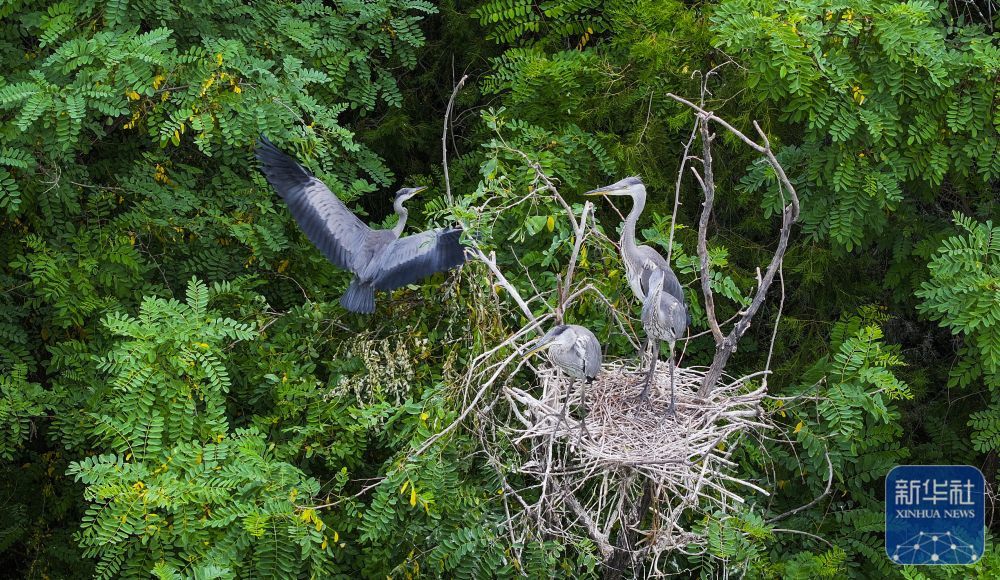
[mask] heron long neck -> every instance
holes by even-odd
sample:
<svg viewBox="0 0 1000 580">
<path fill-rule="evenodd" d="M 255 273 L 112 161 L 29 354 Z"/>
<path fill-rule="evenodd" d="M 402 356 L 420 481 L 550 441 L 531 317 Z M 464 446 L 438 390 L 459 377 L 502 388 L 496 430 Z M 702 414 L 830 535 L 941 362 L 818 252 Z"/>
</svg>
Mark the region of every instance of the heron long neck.
<svg viewBox="0 0 1000 580">
<path fill-rule="evenodd" d="M 397 224 L 392 229 L 393 234 L 398 238 L 402 235 L 408 215 L 407 209 L 403 205 L 403 200 L 396 200 L 394 203 L 394 210 L 398 217 Z"/>
<path fill-rule="evenodd" d="M 648 291 L 645 301 L 658 302 L 662 293 L 663 278 L 659 275 L 650 277 Z"/>
<path fill-rule="evenodd" d="M 644 208 L 646 197 L 645 188 L 640 185 L 634 189 L 632 194 L 633 202 L 633 206 L 624 223 L 621 241 L 621 250 L 626 261 L 630 262 L 633 266 L 637 266 L 641 265 L 641 258 L 636 241 L 636 227 L 638 219 Z"/>
</svg>

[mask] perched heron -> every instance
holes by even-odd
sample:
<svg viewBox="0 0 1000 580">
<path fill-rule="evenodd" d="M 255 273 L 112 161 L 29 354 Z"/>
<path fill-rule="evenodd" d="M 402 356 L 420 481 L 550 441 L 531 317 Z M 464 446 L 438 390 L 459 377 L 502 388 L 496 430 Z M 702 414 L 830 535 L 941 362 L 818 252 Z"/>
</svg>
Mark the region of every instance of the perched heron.
<svg viewBox="0 0 1000 580">
<path fill-rule="evenodd" d="M 647 401 L 662 339 L 668 341 L 671 351 L 671 413 L 675 412 L 673 386 L 673 354 L 674 342 L 684 334 L 691 321 L 682 286 L 665 258 L 651 246 L 637 245 L 635 232 L 638 219 L 644 209 L 646 198 L 645 186 L 639 177 L 628 177 L 610 185 L 587 192 L 585 195 L 632 196 L 633 206 L 624 223 L 620 245 L 628 281 L 634 293 L 643 304 L 642 321 L 648 337 L 642 351 L 645 352 L 653 341 L 653 358 L 641 392 L 637 399 L 641 401 Z"/>
<path fill-rule="evenodd" d="M 643 303 L 641 318 L 648 342 L 653 341 L 653 354 L 643 390 L 639 397 L 640 401 L 647 398 L 658 359 L 661 341 L 667 341 L 670 351 L 669 367 L 670 373 L 671 399 L 667 414 L 676 414 L 675 389 L 674 349 L 676 340 L 686 332 L 688 321 L 688 316 L 685 305 L 674 296 L 664 291 L 663 286 L 667 270 L 654 269 L 649 279 L 650 290 Z"/>
<path fill-rule="evenodd" d="M 408 215 L 403 203 L 421 191 L 424 187 L 399 189 L 395 197 L 394 208 L 399 220 L 392 229 L 371 229 L 344 205 L 328 187 L 294 159 L 280 150 L 262 135 L 256 146 L 256 156 L 268 181 L 285 201 L 291 214 L 309 239 L 334 265 L 352 272 L 355 276 L 340 301 L 345 310 L 360 313 L 374 312 L 374 294 L 376 290 L 389 291 L 421 280 L 433 274 L 457 267 L 466 261 L 464 246 L 459 242 L 463 230 L 457 227 L 441 228 L 401 237 Z"/>
<path fill-rule="evenodd" d="M 541 350 L 547 350 L 547 357 L 552 364 L 570 376 L 570 391 L 575 381 L 581 381 L 581 405 L 583 409 L 583 420 L 581 420 L 581 432 L 587 429 L 585 423 L 586 413 L 586 385 L 592 383 L 600 371 L 602 358 L 601 347 L 595 335 L 587 328 L 577 325 L 560 324 L 554 327 L 531 345 L 525 357 Z M 563 410 L 563 418 L 566 414 L 567 403 Z"/>
</svg>

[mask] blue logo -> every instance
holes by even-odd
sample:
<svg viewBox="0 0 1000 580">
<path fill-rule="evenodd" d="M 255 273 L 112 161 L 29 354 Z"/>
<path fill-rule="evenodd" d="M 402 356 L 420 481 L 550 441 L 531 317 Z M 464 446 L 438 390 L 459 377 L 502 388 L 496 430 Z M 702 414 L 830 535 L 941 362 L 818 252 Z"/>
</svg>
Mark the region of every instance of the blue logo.
<svg viewBox="0 0 1000 580">
<path fill-rule="evenodd" d="M 886 511 L 885 549 L 890 559 L 899 565 L 972 564 L 982 557 L 985 546 L 985 480 L 980 470 L 971 466 L 923 466 L 915 465 L 894 467 L 887 476 L 885 485 Z"/>
</svg>

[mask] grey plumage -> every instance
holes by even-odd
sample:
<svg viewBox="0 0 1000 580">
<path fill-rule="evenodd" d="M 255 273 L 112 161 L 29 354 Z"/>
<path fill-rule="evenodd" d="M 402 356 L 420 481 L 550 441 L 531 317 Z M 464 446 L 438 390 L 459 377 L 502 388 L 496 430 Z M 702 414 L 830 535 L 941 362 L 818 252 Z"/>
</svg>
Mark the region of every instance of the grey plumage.
<svg viewBox="0 0 1000 580">
<path fill-rule="evenodd" d="M 595 335 L 587 328 L 577 325 L 560 324 L 554 327 L 529 347 L 529 353 L 544 349 L 547 351 L 547 357 L 552 364 L 565 372 L 571 378 L 591 382 L 597 377 L 601 366 L 601 349 L 600 344 Z"/>
<path fill-rule="evenodd" d="M 665 271 L 657 269 L 650 276 L 651 290 L 643 304 L 641 319 L 648 338 L 653 338 L 673 344 L 685 334 L 687 326 L 687 314 L 685 306 L 672 295 L 664 290 L 662 286 Z"/>
<path fill-rule="evenodd" d="M 646 201 L 646 189 L 640 177 L 628 177 L 610 185 L 587 192 L 583 195 L 630 196 L 633 200 L 633 207 L 624 221 L 620 246 L 626 269 L 626 273 L 630 286 L 637 297 L 642 301 L 648 292 L 650 275 L 654 269 L 664 270 L 663 289 L 676 298 L 683 304 L 685 300 L 682 286 L 665 258 L 651 246 L 637 244 L 635 235 L 638 219 L 644 208 Z"/>
<path fill-rule="evenodd" d="M 466 262 L 464 247 L 460 243 L 462 229 L 453 227 L 434 229 L 401 238 L 408 213 L 403 203 L 425 188 L 403 188 L 395 195 L 394 208 L 400 220 L 393 229 L 372 229 L 351 212 L 325 185 L 291 157 L 278 149 L 266 137 L 261 136 L 255 151 L 265 177 L 285 201 L 290 212 L 307 237 L 334 265 L 356 274 L 340 302 L 348 310 L 361 313 L 374 312 L 374 291 L 379 290 L 388 291 L 419 281 L 437 272 L 446 271 Z"/>
<path fill-rule="evenodd" d="M 650 291 L 643 304 L 641 319 L 648 341 L 653 343 L 653 353 L 644 388 L 639 398 L 648 397 L 648 392 L 658 359 L 661 341 L 667 341 L 670 352 L 669 364 L 670 373 L 671 401 L 668 413 L 676 413 L 674 353 L 675 342 L 684 335 L 687 329 L 689 317 L 686 306 L 672 295 L 664 290 L 665 270 L 655 269 L 650 276 Z"/>
<path fill-rule="evenodd" d="M 586 412 L 586 385 L 592 382 L 599 374 L 602 362 L 601 346 L 595 335 L 587 328 L 577 325 L 560 324 L 554 327 L 530 346 L 526 356 L 544 349 L 550 362 L 570 377 L 570 388 L 575 381 L 581 381 L 581 404 L 585 419 L 581 421 L 581 431 L 586 430 L 585 418 Z M 563 414 L 567 413 L 564 406 Z"/>
<path fill-rule="evenodd" d="M 459 242 L 462 230 L 458 228 L 448 228 L 427 231 L 394 240 L 391 244 L 391 251 L 383 251 L 375 256 L 361 275 L 361 280 L 370 280 L 373 287 L 378 290 L 389 290 L 419 281 L 431 273 L 447 270 L 465 261 L 464 248 Z"/>
<path fill-rule="evenodd" d="M 675 342 L 685 334 L 691 320 L 682 286 L 665 258 L 650 246 L 638 245 L 635 238 L 636 224 L 646 202 L 646 191 L 643 183 L 639 177 L 629 177 L 608 186 L 592 190 L 584 195 L 602 195 L 631 196 L 634 206 L 624 222 L 620 247 L 629 284 L 635 294 L 643 304 L 642 320 L 647 336 L 647 346 L 652 342 L 653 354 L 642 392 L 637 398 L 647 400 L 659 354 L 660 341 L 668 341 L 671 353 L 671 401 L 670 412 L 675 412 L 674 379 L 673 359 Z"/>
</svg>

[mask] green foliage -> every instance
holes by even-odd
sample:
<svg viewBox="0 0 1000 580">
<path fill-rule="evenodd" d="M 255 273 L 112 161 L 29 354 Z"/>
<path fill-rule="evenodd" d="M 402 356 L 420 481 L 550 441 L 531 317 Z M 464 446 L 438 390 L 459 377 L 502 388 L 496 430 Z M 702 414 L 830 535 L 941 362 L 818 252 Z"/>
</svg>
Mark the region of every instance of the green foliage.
<svg viewBox="0 0 1000 580">
<path fill-rule="evenodd" d="M 947 12 L 947 5 L 916 0 L 910 1 L 815 2 L 760 0 L 725 0 L 712 17 L 717 45 L 745 60 L 747 88 L 779 107 L 782 120 L 802 126 L 803 133 L 782 157 L 793 169 L 803 202 L 803 223 L 808 233 L 850 250 L 886 229 L 889 214 L 902 204 L 904 186 L 937 187 L 946 180 L 969 181 L 974 189 L 1000 177 L 1000 160 L 997 112 L 993 106 L 996 74 L 1000 67 L 1000 51 L 979 26 L 961 27 Z"/>
<path fill-rule="evenodd" d="M 512 472 L 483 453 L 466 430 L 484 427 L 475 416 L 418 457 L 412 452 L 456 420 L 468 401 L 456 388 L 474 357 L 507 338 L 521 322 L 480 263 L 396 292 L 367 319 L 345 314 L 335 300 L 349 280 L 309 244 L 252 165 L 251 145 L 261 131 L 299 157 L 366 221 L 387 224 L 391 189 L 403 184 L 440 184 L 441 118 L 457 74 L 471 75 L 456 101 L 448 143 L 455 208 L 433 193 L 410 205 L 413 228 L 463 218 L 523 294 L 542 293 L 530 307 L 549 312 L 575 239 L 563 207 L 545 195 L 520 203 L 538 185 L 535 161 L 578 214 L 585 200 L 578 193 L 626 175 L 642 175 L 651 193 L 639 237 L 671 254 L 694 313 L 693 334 L 705 330 L 694 244 L 701 197 L 693 178 L 681 178 L 676 224 L 670 232 L 676 173 L 693 116 L 665 93 L 696 96 L 703 72 L 733 57 L 710 81 L 707 106 L 749 134 L 758 118 L 802 195 L 803 231 L 795 230 L 783 269 L 783 307 L 773 352 L 769 348 L 778 297 L 775 285 L 726 372 L 747 375 L 773 354 L 768 387 L 779 428 L 733 448 L 736 474 L 773 492 L 693 524 L 710 542 L 701 556 L 671 555 L 668 567 L 679 575 L 767 577 L 918 577 L 917 571 L 889 567 L 882 546 L 881 478 L 896 463 L 964 462 L 989 468 L 1000 443 L 995 202 L 998 177 L 995 34 L 983 18 L 959 14 L 960 4 L 738 0 L 692 5 L 676 0 L 482 0 L 470 3 L 393 0 L 284 3 L 70 0 L 0 5 L 0 564 L 18 577 L 536 577 L 599 577 L 602 559 L 594 544 L 528 534 L 525 544 L 513 544 L 504 526 L 513 502 L 503 485 L 528 488 L 535 482 Z M 716 143 L 718 197 L 708 237 L 713 287 L 723 320 L 743 308 L 773 250 L 775 217 L 782 203 L 771 169 L 722 132 Z M 593 216 L 598 232 L 582 250 L 576 270 L 623 311 L 638 313 L 614 247 L 624 203 L 600 201 Z M 612 357 L 635 355 L 600 300 L 587 293 L 566 317 L 594 329 Z M 682 365 L 706 365 L 714 352 L 710 338 L 689 341 Z M 992 578 L 999 560 L 991 549 L 970 573 Z M 957 234 L 943 218 L 958 209 L 962 216 Z"/>
<path fill-rule="evenodd" d="M 833 547 L 824 552 L 817 554 L 802 552 L 795 554 L 786 560 L 778 570 L 780 576 L 788 578 L 838 578 L 844 573 L 847 555 L 843 548 Z"/>
<path fill-rule="evenodd" d="M 144 299 L 137 319 L 121 313 L 109 315 L 104 322 L 110 334 L 129 339 L 120 341 L 98 363 L 98 370 L 108 375 L 108 390 L 100 394 L 100 402 L 94 406 L 108 411 L 91 413 L 93 436 L 106 446 L 139 460 L 158 455 L 168 446 L 183 441 L 203 441 L 218 438 L 228 430 L 225 414 L 225 396 L 231 384 L 228 372 L 220 360 L 228 341 L 253 339 L 254 333 L 250 326 L 230 319 L 216 317 L 207 310 L 209 291 L 203 283 L 193 279 L 188 286 L 186 304 L 174 300 Z"/>
<path fill-rule="evenodd" d="M 180 148 L 182 140 L 192 143 L 201 154 L 233 161 L 233 153 L 248 145 L 262 132 L 273 136 L 284 135 L 293 125 L 301 142 L 308 144 L 310 156 L 325 160 L 324 167 L 351 175 L 358 169 L 383 184 L 390 178 L 387 167 L 355 140 L 339 119 L 350 109 L 367 114 L 381 104 L 399 105 L 401 96 L 388 68 L 394 65 L 412 66 L 424 38 L 416 23 L 434 7 L 423 1 L 350 2 L 338 9 L 317 4 L 271 4 L 257 8 L 230 1 L 182 6 L 136 4 L 126 11 L 105 11 L 95 3 L 60 3 L 38 11 L 26 10 L 8 18 L 4 43 L 0 45 L 5 62 L 17 62 L 0 77 L 0 109 L 11 115 L 0 163 L 10 168 L 0 175 L 0 202 L 11 215 L 26 203 L 33 208 L 41 191 L 17 185 L 21 175 L 65 173 L 85 182 L 86 169 L 61 167 L 115 131 L 134 131 L 158 149 Z M 24 54 L 10 41 L 20 33 L 39 37 L 39 49 Z M 72 188 L 55 178 L 57 197 L 68 197 Z M 344 154 L 350 154 L 358 163 L 343 163 Z M 73 28 L 76 22 L 88 22 L 86 29 Z"/>
<path fill-rule="evenodd" d="M 788 505 L 781 497 L 804 483 L 811 497 L 820 496 L 827 485 L 832 485 L 832 493 L 819 502 L 824 508 L 818 511 L 809 510 L 793 516 L 783 523 L 793 529 L 808 529 L 834 541 L 835 549 L 820 558 L 803 554 L 784 564 L 786 571 L 815 568 L 820 575 L 839 576 L 848 559 L 855 567 L 864 559 L 866 568 L 886 572 L 890 565 L 880 544 L 884 523 L 879 489 L 880 482 L 888 470 L 908 457 L 909 451 L 901 445 L 900 414 L 894 403 L 912 397 L 909 387 L 893 375 L 894 370 L 903 364 L 895 348 L 884 344 L 880 326 L 887 318 L 876 309 L 865 308 L 833 325 L 830 335 L 829 354 L 822 357 L 802 376 L 802 381 L 786 392 L 786 398 L 776 400 L 775 410 L 779 417 L 787 418 L 789 434 L 800 447 L 800 452 L 792 452 L 784 445 L 771 446 L 767 454 L 774 461 L 779 501 L 770 509 L 780 513 L 804 503 L 799 496 Z M 831 517 L 825 515 L 823 510 L 832 510 Z"/>
<path fill-rule="evenodd" d="M 880 327 L 869 325 L 859 330 L 853 335 L 838 342 L 838 336 L 850 322 L 833 327 L 833 340 L 840 345 L 832 361 L 822 361 L 818 364 L 825 367 L 833 374 L 827 378 L 833 386 L 827 389 L 828 398 L 819 404 L 819 412 L 828 423 L 830 429 L 838 430 L 845 441 L 854 441 L 863 426 L 862 411 L 882 422 L 889 423 L 891 418 L 884 400 L 897 400 L 912 397 L 907 386 L 892 375 L 892 369 L 903 364 L 902 360 L 895 354 L 885 351 L 880 343 L 883 336 Z"/>
<path fill-rule="evenodd" d="M 99 558 L 95 576 L 105 578 L 124 576 L 207 577 L 258 575 L 264 577 L 296 577 L 303 569 L 318 575 L 333 552 L 323 522 L 313 510 L 297 508 L 296 497 L 310 498 L 320 490 L 318 481 L 305 477 L 297 468 L 274 459 L 263 436 L 252 430 L 237 430 L 228 436 L 220 434 L 213 443 L 184 442 L 159 453 L 148 452 L 146 461 L 135 461 L 113 454 L 90 457 L 71 465 L 69 474 L 87 486 L 84 496 L 91 504 L 84 515 L 79 540 L 85 555 Z"/>
<path fill-rule="evenodd" d="M 39 384 L 27 381 L 26 368 L 22 365 L 17 365 L 8 373 L 0 374 L 0 436 L 0 458 L 8 461 L 13 459 L 15 453 L 30 436 L 34 428 L 32 418 L 44 414 L 47 405 L 48 395 Z"/>
<path fill-rule="evenodd" d="M 292 231 L 287 213 L 248 164 L 251 144 L 262 131 L 325 170 L 321 175 L 349 202 L 394 178 L 384 163 L 354 136 L 353 127 L 363 118 L 402 104 L 397 72 L 413 66 L 425 39 L 419 23 L 436 8 L 420 0 L 250 5 L 226 1 L 137 3 L 65 2 L 0 7 L 0 222 L 0 412 L 0 455 L 5 459 L 2 497 L 20 497 L 26 487 L 43 491 L 37 498 L 3 500 L 1 513 L 28 516 L 15 527 L 0 526 L 4 563 L 35 576 L 74 577 L 89 576 L 92 556 L 99 576 L 255 576 L 328 575 L 336 545 L 315 512 L 303 519 L 302 505 L 314 503 L 321 486 L 301 470 L 302 447 L 276 446 L 291 425 L 269 423 L 253 430 L 239 395 L 257 390 L 257 411 L 295 404 L 260 387 L 270 384 L 239 344 L 259 342 L 258 322 L 274 311 L 253 289 L 269 278 L 282 280 L 268 290 L 279 305 L 302 303 L 299 278 L 314 291 L 333 282 L 321 256 Z M 194 274 L 213 283 L 191 282 L 186 300 L 176 300 Z M 234 318 L 221 317 L 207 302 L 218 301 Z M 209 455 L 222 471 L 205 468 Z M 294 343 L 294 333 L 276 345 Z"/>
<path fill-rule="evenodd" d="M 475 9 L 472 15 L 491 30 L 487 38 L 507 44 L 539 44 L 556 45 L 562 41 L 568 41 L 581 48 L 587 44 L 592 35 L 603 32 L 610 26 L 606 11 L 616 3 L 599 0 L 549 0 L 538 2 L 531 0 L 489 0 Z"/>
<path fill-rule="evenodd" d="M 108 378 L 89 401 L 95 409 L 81 427 L 88 440 L 115 453 L 91 456 L 71 464 L 67 473 L 86 486 L 83 498 L 91 504 L 83 516 L 79 541 L 85 556 L 99 558 L 95 574 L 101 578 L 186 572 L 197 576 L 253 572 L 268 577 L 295 575 L 306 567 L 317 573 L 332 554 L 316 511 L 299 509 L 296 499 L 307 502 L 319 492 L 319 483 L 274 457 L 273 448 L 257 430 L 228 430 L 225 395 L 232 384 L 229 373 L 221 361 L 224 349 L 235 341 L 254 340 L 255 330 L 209 310 L 210 291 L 206 285 L 194 279 L 188 285 L 186 302 L 151 298 L 144 300 L 137 318 L 122 314 L 110 314 L 103 323 L 116 340 L 105 357 L 99 360 L 96 368 Z"/>
<path fill-rule="evenodd" d="M 543 122 L 549 126 L 558 126 L 560 119 L 572 120 L 588 102 L 593 85 L 602 81 L 599 69 L 600 61 L 593 52 L 564 51 L 551 55 L 534 48 L 508 50 L 494 60 L 494 72 L 483 82 L 483 90 L 488 93 L 505 93 L 508 106 L 517 108 L 520 119 L 529 122 Z M 546 107 L 539 107 L 540 103 L 547 103 Z"/>
<path fill-rule="evenodd" d="M 955 223 L 964 231 L 963 235 L 953 236 L 944 241 L 928 265 L 931 276 L 916 295 L 924 300 L 919 309 L 954 333 L 966 335 L 970 349 L 974 351 L 980 362 L 982 372 L 992 375 L 1000 373 L 1000 227 L 995 227 L 991 221 L 979 223 L 956 212 Z M 956 377 L 955 381 L 968 382 L 970 378 Z"/>
<path fill-rule="evenodd" d="M 977 222 L 956 212 L 955 223 L 965 232 L 944 240 L 928 265 L 931 279 L 923 283 L 916 295 L 924 300 L 917 308 L 931 319 L 937 321 L 955 334 L 961 334 L 965 342 L 959 353 L 960 359 L 949 374 L 949 386 L 967 387 L 980 378 L 989 388 L 989 407 L 971 414 L 969 424 L 973 428 L 972 443 L 977 451 L 985 452 L 1000 449 L 1000 228 L 993 226 L 992 221 Z"/>
</svg>

